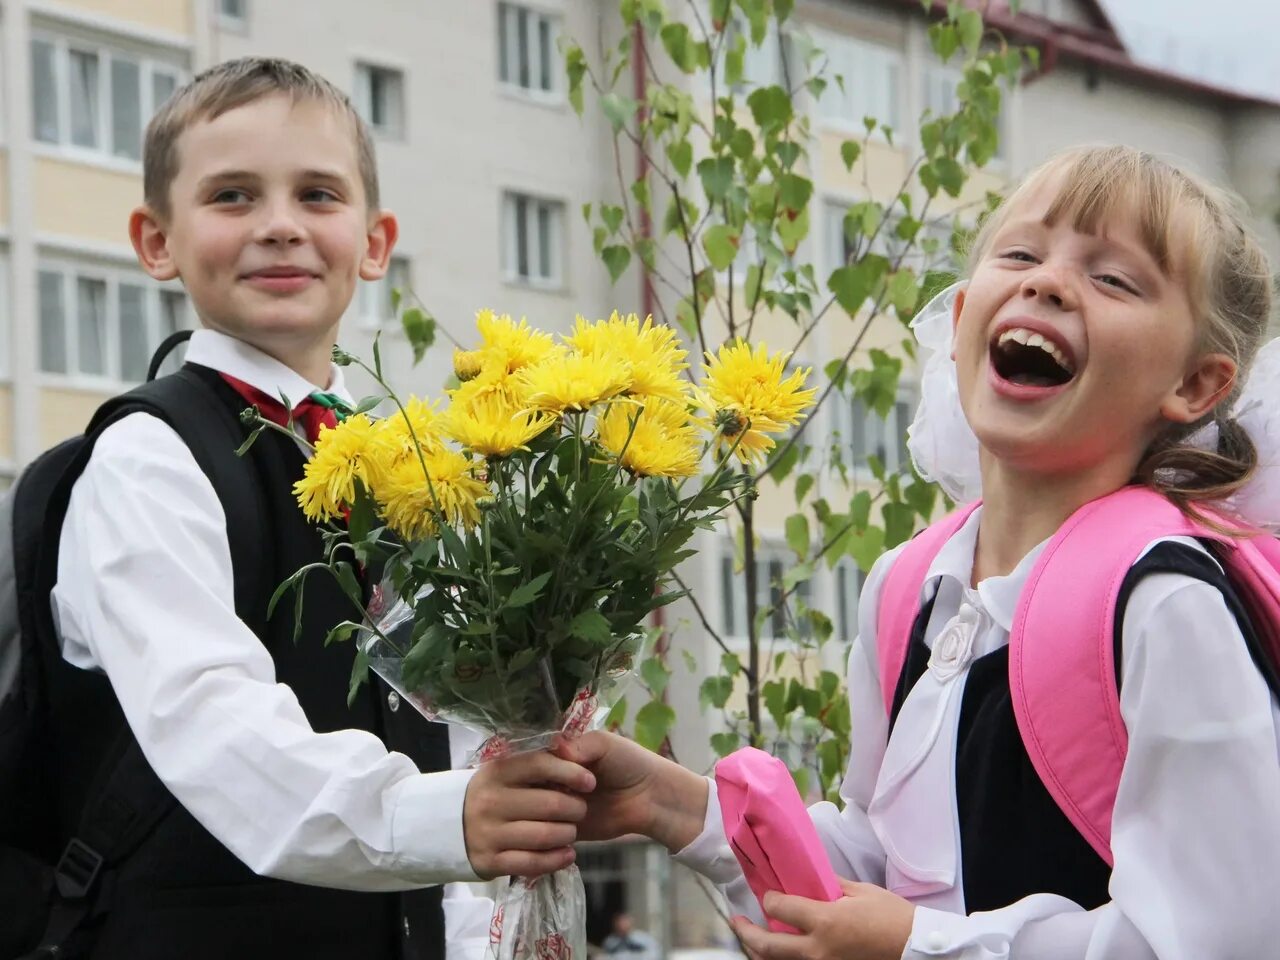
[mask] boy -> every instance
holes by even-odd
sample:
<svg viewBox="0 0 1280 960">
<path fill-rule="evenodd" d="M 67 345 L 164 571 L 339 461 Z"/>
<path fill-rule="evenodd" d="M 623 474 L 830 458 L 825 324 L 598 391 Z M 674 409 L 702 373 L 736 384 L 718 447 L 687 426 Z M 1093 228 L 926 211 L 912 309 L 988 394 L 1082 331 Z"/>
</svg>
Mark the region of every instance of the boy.
<svg viewBox="0 0 1280 960">
<path fill-rule="evenodd" d="M 448 772 L 430 726 L 368 684 L 350 710 L 345 704 L 350 645 L 322 646 L 326 629 L 353 614 L 338 590 L 314 581 L 307 591 L 302 639 L 294 645 L 291 601 L 272 618 L 236 602 L 226 516 L 210 482 L 175 431 L 157 417 L 133 412 L 102 431 L 72 494 L 61 538 L 53 605 L 68 664 L 106 673 L 123 716 L 155 773 L 179 803 L 113 877 L 111 900 L 95 935 L 94 958 L 440 957 L 439 897 L 392 894 L 446 881 L 546 872 L 568 864 L 583 802 L 565 791 L 589 791 L 594 781 L 585 768 L 545 753 L 513 758 L 470 771 Z M 229 416 L 253 401 L 268 415 L 281 393 L 295 402 L 317 390 L 349 400 L 330 351 L 357 281 L 382 278 L 398 234 L 395 217 L 380 208 L 372 144 L 344 94 L 300 65 L 257 58 L 224 63 L 198 76 L 164 106 L 148 127 L 144 155 L 145 203 L 130 216 L 129 233 L 142 266 L 155 280 L 181 279 L 202 323 L 190 342 L 186 361 L 224 403 L 209 416 Z M 242 462 L 261 487 L 270 518 L 259 542 L 273 584 L 321 555 L 321 542 L 290 498 L 304 461 L 298 443 L 267 431 Z M 314 422 L 325 411 L 306 401 L 293 410 L 297 423 Z M 77 717 L 86 750 L 94 743 L 91 717 Z M 405 753 L 389 752 L 378 733 Z"/>
</svg>

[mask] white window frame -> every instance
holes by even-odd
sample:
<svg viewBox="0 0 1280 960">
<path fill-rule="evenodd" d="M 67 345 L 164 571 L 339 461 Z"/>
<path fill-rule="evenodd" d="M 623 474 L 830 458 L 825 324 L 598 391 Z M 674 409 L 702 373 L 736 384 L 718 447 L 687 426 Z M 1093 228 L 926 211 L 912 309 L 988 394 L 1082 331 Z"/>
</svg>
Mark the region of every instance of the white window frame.
<svg viewBox="0 0 1280 960">
<path fill-rule="evenodd" d="M 45 29 L 32 30 L 30 44 L 45 43 L 53 47 L 55 97 L 58 133 L 56 141 L 38 140 L 33 110 L 31 137 L 37 151 L 121 169 L 136 173 L 142 170 L 142 142 L 138 144 L 138 159 L 114 153 L 112 61 L 118 59 L 136 63 L 139 69 L 139 110 L 141 133 L 160 104 L 154 102 L 154 75 L 163 72 L 175 78 L 175 88 L 185 82 L 186 72 L 170 62 L 139 54 L 134 54 L 103 43 L 65 36 Z M 72 50 L 98 57 L 98 116 L 96 120 L 97 147 L 90 147 L 74 144 L 71 138 L 71 83 L 70 58 Z M 31 81 L 33 97 L 35 92 L 34 75 Z"/>
<path fill-rule="evenodd" d="M 413 287 L 412 261 L 408 256 L 392 255 L 386 274 L 378 281 L 361 281 L 357 304 L 359 325 L 364 329 L 375 330 L 395 323 L 396 318 L 390 311 L 391 288 L 402 288 L 405 296 Z"/>
<path fill-rule="evenodd" d="M 884 454 L 882 461 L 886 474 L 910 473 L 910 461 L 906 449 L 906 431 L 913 417 L 918 402 L 914 389 L 901 384 L 894 405 L 887 417 L 882 420 L 875 411 L 864 408 L 861 401 L 841 391 L 837 402 L 832 405 L 830 442 L 833 447 L 838 443 L 841 457 L 852 474 L 861 480 L 870 480 L 872 476 L 867 459 L 883 448 Z M 860 412 L 865 416 L 864 423 L 875 422 L 883 434 L 872 439 L 883 441 L 883 445 L 877 445 L 877 450 L 866 450 L 859 452 L 854 450 L 855 414 Z"/>
<path fill-rule="evenodd" d="M 495 35 L 497 82 L 502 91 L 513 96 L 549 105 L 564 105 L 567 101 L 566 86 L 558 53 L 558 41 L 563 31 L 563 18 L 560 13 L 533 4 L 500 0 L 495 9 Z M 516 79 L 503 78 L 503 70 L 509 65 L 508 54 L 518 54 L 518 38 L 503 30 L 508 9 L 513 12 L 524 11 L 530 19 L 530 47 L 526 52 L 529 65 L 530 86 L 523 85 Z M 549 25 L 550 38 L 548 46 L 550 65 L 547 73 L 550 86 L 546 88 L 532 82 L 535 76 L 541 77 L 543 62 L 539 43 L 531 38 L 542 21 Z M 516 69 L 513 64 L 507 72 L 510 78 L 510 69 Z"/>
<path fill-rule="evenodd" d="M 745 587 L 746 577 L 745 569 L 737 571 L 738 559 L 736 546 L 732 538 L 722 536 L 716 574 L 720 603 L 718 618 L 722 638 L 732 650 L 745 650 L 748 646 Z M 772 601 L 774 581 L 796 564 L 795 555 L 784 543 L 762 536 L 754 554 L 757 566 L 757 591 L 760 609 Z M 781 643 L 790 648 L 790 641 L 778 626 L 783 614 L 778 610 L 762 624 L 758 640 L 762 645 Z M 802 598 L 812 609 L 814 580 L 809 580 L 799 587 L 793 596 Z M 780 576 L 776 578 L 768 574 L 772 564 L 777 566 Z M 740 583 L 743 588 L 740 593 L 733 590 L 733 583 Z M 802 628 L 808 623 L 807 618 L 799 621 Z"/>
<path fill-rule="evenodd" d="M 217 0 L 217 17 L 219 26 L 223 29 L 240 33 L 246 33 L 248 29 L 251 0 L 239 0 L 244 11 L 238 15 L 227 12 L 223 7 L 223 0 Z"/>
<path fill-rule="evenodd" d="M 858 617 L 861 594 L 867 576 L 853 559 L 846 556 L 841 558 L 830 572 L 832 599 L 830 607 L 833 613 L 833 636 L 842 644 L 850 644 L 859 636 Z"/>
<path fill-rule="evenodd" d="M 882 128 L 886 123 L 893 128 L 896 139 L 904 136 L 904 82 L 906 74 L 906 57 L 902 50 L 885 44 L 827 30 L 814 30 L 814 42 L 831 60 L 829 81 L 821 96 L 816 99 L 813 109 L 818 124 L 823 128 L 861 137 L 867 135 L 863 120 L 865 116 L 874 116 L 878 123 L 871 138 L 885 140 Z M 887 117 L 877 110 L 865 110 L 859 116 L 849 116 L 832 108 L 832 104 L 847 97 L 858 95 L 854 91 L 862 89 L 859 77 L 850 78 L 842 68 L 844 59 L 837 61 L 834 52 L 853 53 L 855 59 L 865 57 L 883 57 L 884 63 L 891 71 L 887 101 L 890 106 L 891 116 Z M 844 76 L 844 93 L 835 79 L 836 74 Z"/>
<path fill-rule="evenodd" d="M 516 188 L 502 190 L 501 209 L 502 271 L 505 282 L 550 290 L 561 290 L 566 286 L 565 267 L 567 260 L 567 203 L 561 198 L 543 195 Z M 544 276 L 531 270 L 526 274 L 520 274 L 518 269 L 519 251 L 519 239 L 517 235 L 517 206 L 520 199 L 525 200 L 530 210 L 548 209 L 553 214 L 550 219 L 550 275 Z M 530 266 L 538 259 L 541 247 L 533 242 L 538 230 L 529 224 L 534 218 L 527 211 L 525 219 L 527 259 Z"/>
<path fill-rule="evenodd" d="M 38 358 L 41 385 L 116 392 L 137 382 L 123 378 L 120 360 L 121 331 L 119 307 L 119 288 L 122 284 L 141 287 L 145 294 L 147 352 L 144 364 L 149 361 L 167 332 L 162 331 L 162 291 L 183 292 L 180 285 L 156 283 L 140 271 L 75 261 L 64 257 L 40 257 L 37 264 L 37 338 L 41 337 L 43 318 L 39 303 L 39 273 L 57 273 L 61 276 L 66 372 L 47 371 L 43 367 L 43 357 Z M 104 282 L 106 288 L 105 305 L 104 372 L 100 374 L 80 373 L 77 282 L 81 279 Z M 193 314 L 189 296 L 185 300 L 181 327 L 187 329 L 193 327 Z"/>
<path fill-rule="evenodd" d="M 408 84 L 407 71 L 399 66 L 366 58 L 357 58 L 354 68 L 353 100 L 359 113 L 372 133 L 381 140 L 404 142 L 408 137 Z M 392 82 L 392 87 L 395 91 L 394 102 L 387 105 L 392 116 L 392 123 L 376 124 L 373 119 L 373 79 L 375 73 L 386 75 Z"/>
</svg>

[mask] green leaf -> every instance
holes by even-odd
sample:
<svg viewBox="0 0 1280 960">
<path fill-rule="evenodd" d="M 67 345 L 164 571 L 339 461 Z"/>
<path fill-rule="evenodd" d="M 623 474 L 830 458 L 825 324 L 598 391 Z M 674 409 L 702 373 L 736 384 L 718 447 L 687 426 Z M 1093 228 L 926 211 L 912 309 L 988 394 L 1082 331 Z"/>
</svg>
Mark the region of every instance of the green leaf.
<svg viewBox="0 0 1280 960">
<path fill-rule="evenodd" d="M 662 698 L 667 688 L 672 673 L 658 657 L 652 657 L 643 661 L 640 666 L 641 677 L 655 698 Z"/>
<path fill-rule="evenodd" d="M 612 707 L 606 716 L 603 724 L 605 729 L 611 731 L 615 731 L 621 728 L 625 724 L 627 712 L 627 700 L 625 696 L 621 696 L 618 700 Z"/>
<path fill-rule="evenodd" d="M 810 580 L 815 572 L 815 562 L 807 561 L 787 569 L 782 578 L 782 583 L 784 590 L 791 590 L 801 582 Z"/>
<path fill-rule="evenodd" d="M 884 552 L 885 535 L 883 529 L 869 525 L 865 530 L 856 533 L 850 537 L 848 551 L 850 556 L 864 573 L 868 573 L 878 557 Z"/>
<path fill-rule="evenodd" d="M 930 27 L 928 33 L 932 47 L 942 61 L 946 63 L 959 47 L 961 43 L 959 33 L 953 24 L 939 22 Z"/>
<path fill-rule="evenodd" d="M 681 653 L 685 664 L 690 673 L 694 673 L 698 672 L 698 664 L 697 660 L 689 650 L 685 649 L 681 649 Z"/>
<path fill-rule="evenodd" d="M 895 272 L 890 276 L 887 289 L 888 298 L 900 317 L 908 319 L 912 316 L 916 306 L 919 289 L 914 273 L 910 268 L 904 268 Z"/>
<path fill-rule="evenodd" d="M 331 628 L 326 635 L 323 644 L 326 647 L 333 643 L 345 641 L 349 639 L 355 633 L 363 629 L 362 625 L 349 621 L 345 621 Z"/>
<path fill-rule="evenodd" d="M 601 97 L 601 109 L 615 130 L 622 130 L 637 111 L 639 104 L 633 99 L 616 93 L 611 92 Z"/>
<path fill-rule="evenodd" d="M 691 169 L 693 153 L 692 146 L 689 140 L 685 139 L 669 144 L 666 149 L 668 159 L 677 173 L 682 179 L 687 177 Z"/>
<path fill-rule="evenodd" d="M 630 188 L 632 196 L 640 208 L 647 211 L 650 207 L 650 192 L 648 182 L 644 177 L 636 180 L 632 183 Z"/>
<path fill-rule="evenodd" d="M 861 145 L 858 141 L 852 140 L 846 140 L 841 145 L 840 152 L 847 171 L 851 171 L 852 166 L 856 163 L 860 156 L 861 152 Z"/>
<path fill-rule="evenodd" d="M 603 248 L 600 252 L 601 257 L 609 273 L 612 283 L 616 283 L 619 278 L 627 268 L 631 259 L 631 252 L 629 248 L 623 245 L 610 245 Z"/>
<path fill-rule="evenodd" d="M 668 705 L 658 700 L 652 700 L 639 710 L 635 719 L 635 740 L 647 749 L 656 752 L 661 749 L 676 718 L 675 711 Z"/>
<path fill-rule="evenodd" d="M 354 705 L 361 686 L 368 680 L 369 670 L 369 659 L 362 647 L 357 646 L 350 676 L 347 701 L 348 707 Z"/>
<path fill-rule="evenodd" d="M 565 64 L 568 81 L 568 97 L 572 107 L 580 117 L 583 112 L 583 80 L 587 72 L 587 65 L 584 51 L 578 44 L 570 42 L 565 51 Z"/>
<path fill-rule="evenodd" d="M 720 732 L 711 735 L 710 743 L 717 756 L 722 758 L 736 751 L 740 745 L 740 739 L 737 733 L 731 732 Z"/>
<path fill-rule="evenodd" d="M 775 85 L 756 89 L 750 94 L 747 101 L 755 122 L 764 132 L 775 130 L 786 126 L 792 118 L 792 105 L 787 93 L 780 87 Z"/>
<path fill-rule="evenodd" d="M 740 241 L 739 237 L 728 225 L 718 224 L 707 229 L 703 234 L 702 243 L 711 267 L 717 271 L 726 269 L 736 258 Z"/>
<path fill-rule="evenodd" d="M 909 539 L 914 531 L 915 522 L 917 514 L 907 503 L 891 503 L 883 504 L 882 513 L 885 522 L 884 543 L 885 549 L 890 549 Z"/>
<path fill-rule="evenodd" d="M 856 314 L 884 274 L 886 263 L 882 257 L 868 255 L 856 263 L 835 269 L 828 280 L 828 286 L 842 308 L 851 315 Z"/>
<path fill-rule="evenodd" d="M 552 572 L 546 572 L 514 589 L 503 605 L 504 608 L 517 608 L 525 606 L 535 601 L 550 578 Z M 441 525 L 442 531 L 446 528 Z"/>
<path fill-rule="evenodd" d="M 732 156 L 706 157 L 698 163 L 697 168 L 703 187 L 709 202 L 716 203 L 723 199 L 733 182 L 735 164 Z"/>
<path fill-rule="evenodd" d="M 602 204 L 600 210 L 600 218 L 609 230 L 610 235 L 617 233 L 622 223 L 624 215 L 624 211 L 622 207 L 616 205 Z"/>
<path fill-rule="evenodd" d="M 726 651 L 721 655 L 721 667 L 725 674 L 730 677 L 736 676 L 742 669 L 741 661 L 737 654 Z"/>
<path fill-rule="evenodd" d="M 607 645 L 612 638 L 612 629 L 608 619 L 597 610 L 587 610 L 574 617 L 569 626 L 570 635 L 589 642 L 601 645 Z"/>
<path fill-rule="evenodd" d="M 813 184 L 811 180 L 796 174 L 786 174 L 779 180 L 780 194 L 780 200 L 783 210 L 792 213 L 798 213 L 806 208 L 813 191 Z"/>
<path fill-rule="evenodd" d="M 415 365 L 421 361 L 426 352 L 434 343 L 437 324 L 435 318 L 422 308 L 417 306 L 405 309 L 401 315 L 402 328 L 411 346 Z"/>
<path fill-rule="evenodd" d="M 684 23 L 670 22 L 661 27 L 660 36 L 664 47 L 674 63 L 685 73 L 691 73 L 697 68 L 697 45 L 692 39 L 689 29 Z"/>
<path fill-rule="evenodd" d="M 972 10 L 964 10 L 959 15 L 957 22 L 957 29 L 961 42 L 970 56 L 975 56 L 981 43 L 983 32 L 983 23 L 981 15 L 977 12 Z"/>
<path fill-rule="evenodd" d="M 958 197 L 963 188 L 966 177 L 963 167 L 955 160 L 949 157 L 943 156 L 935 158 L 931 165 L 938 182 L 951 197 Z"/>
<path fill-rule="evenodd" d="M 797 505 L 803 502 L 804 498 L 812 488 L 815 482 L 815 477 L 809 473 L 804 473 L 797 476 L 795 483 L 795 497 Z"/>
<path fill-rule="evenodd" d="M 699 691 L 699 701 L 704 708 L 710 706 L 716 709 L 723 709 L 732 694 L 734 686 L 734 679 L 730 676 L 719 675 L 706 677 L 701 684 Z"/>
<path fill-rule="evenodd" d="M 787 713 L 786 700 L 787 686 L 785 682 L 777 680 L 770 680 L 763 685 L 762 692 L 762 702 L 781 733 L 785 730 Z"/>
<path fill-rule="evenodd" d="M 787 545 L 796 555 L 798 559 L 802 561 L 808 556 L 811 545 L 811 538 L 808 517 L 803 513 L 793 513 L 785 519 L 785 537 Z"/>
</svg>

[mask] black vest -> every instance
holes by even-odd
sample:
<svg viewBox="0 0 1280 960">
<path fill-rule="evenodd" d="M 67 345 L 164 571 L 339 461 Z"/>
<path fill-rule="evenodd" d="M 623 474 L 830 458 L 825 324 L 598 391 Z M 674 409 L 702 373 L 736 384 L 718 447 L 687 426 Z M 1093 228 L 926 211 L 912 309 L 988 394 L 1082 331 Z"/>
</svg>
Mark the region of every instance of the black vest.
<svg viewBox="0 0 1280 960">
<path fill-rule="evenodd" d="M 966 913 L 999 909 L 1035 893 L 1052 893 L 1067 897 L 1089 911 L 1109 901 L 1110 866 L 1088 844 L 1058 807 L 1036 772 L 1022 742 L 1013 711 L 1008 679 L 1009 650 L 1007 645 L 974 660 L 965 684 L 958 727 L 955 768 L 964 898 Z M 1119 685 L 1124 609 L 1135 585 L 1146 575 L 1159 572 L 1178 573 L 1208 582 L 1222 592 L 1257 662 L 1263 648 L 1234 589 L 1208 556 L 1184 544 L 1166 542 L 1157 545 L 1128 572 L 1118 599 L 1114 624 L 1116 675 Z M 923 640 L 935 599 L 928 600 L 915 620 L 906 660 L 892 703 L 891 724 L 895 721 L 909 691 L 927 669 L 930 652 Z"/>
<path fill-rule="evenodd" d="M 92 957 L 96 960 L 227 960 L 277 960 L 294 957 L 441 960 L 444 954 L 440 887 L 400 894 L 357 893 L 267 879 L 254 874 L 179 805 L 116 874 L 109 912 L 101 920 Z M 317 578 L 306 589 L 301 637 L 293 643 L 294 603 L 287 597 L 268 621 L 265 608 L 236 611 L 271 652 L 278 680 L 291 688 L 316 732 L 353 728 L 374 732 L 392 749 L 406 754 L 425 772 L 449 769 L 447 727 L 426 721 L 408 706 L 389 710 L 386 687 L 374 676 L 349 708 L 346 698 L 354 649 L 349 642 L 323 646 L 329 627 L 359 615 L 338 588 Z M 69 834 L 84 802 L 89 779 L 124 720 L 106 678 L 67 666 L 52 682 L 58 692 L 55 731 L 61 818 Z M 273 587 L 305 564 L 324 559 L 320 531 L 305 519 L 290 490 L 305 466 L 298 446 L 277 432 L 265 431 L 243 461 L 262 488 L 269 520 L 259 542 Z M 216 391 L 226 407 L 210 411 L 211 416 L 238 417 L 245 401 L 211 369 L 192 366 Z M 156 601 L 182 603 L 178 596 Z"/>
</svg>

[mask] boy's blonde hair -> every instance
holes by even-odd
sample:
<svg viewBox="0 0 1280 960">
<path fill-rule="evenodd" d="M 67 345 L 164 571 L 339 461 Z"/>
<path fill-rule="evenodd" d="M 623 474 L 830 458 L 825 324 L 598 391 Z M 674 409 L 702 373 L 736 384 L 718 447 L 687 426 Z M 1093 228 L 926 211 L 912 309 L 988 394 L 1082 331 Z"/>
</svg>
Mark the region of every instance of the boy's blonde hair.
<svg viewBox="0 0 1280 960">
<path fill-rule="evenodd" d="M 277 93 L 284 93 L 295 101 L 314 100 L 326 104 L 343 113 L 350 119 L 357 150 L 358 166 L 368 207 L 372 210 L 379 208 L 379 190 L 374 146 L 368 130 L 347 95 L 327 80 L 300 64 L 277 58 L 247 57 L 221 63 L 199 74 L 170 98 L 147 125 L 143 151 L 144 200 L 162 219 L 170 213 L 169 193 L 179 167 L 178 142 L 183 132 L 197 122 L 213 120 L 229 111 Z"/>
<path fill-rule="evenodd" d="M 1187 510 L 1193 502 L 1227 498 L 1246 482 L 1258 464 L 1251 438 L 1229 414 L 1266 333 L 1272 310 L 1273 277 L 1268 259 L 1248 223 L 1242 202 L 1204 180 L 1149 153 L 1122 146 L 1076 148 L 1056 155 L 1030 173 L 983 225 L 973 240 L 968 266 L 971 274 L 1017 203 L 1052 183 L 1058 191 L 1045 216 L 1048 225 L 1066 217 L 1079 232 L 1096 233 L 1112 215 L 1131 217 L 1146 248 L 1166 276 L 1184 285 L 1201 334 L 1200 350 L 1226 354 L 1236 362 L 1238 371 L 1232 390 L 1203 421 L 1190 425 L 1171 425 L 1144 454 L 1135 476 Z M 1183 441 L 1211 419 L 1218 425 L 1217 450 L 1201 450 Z"/>
</svg>

